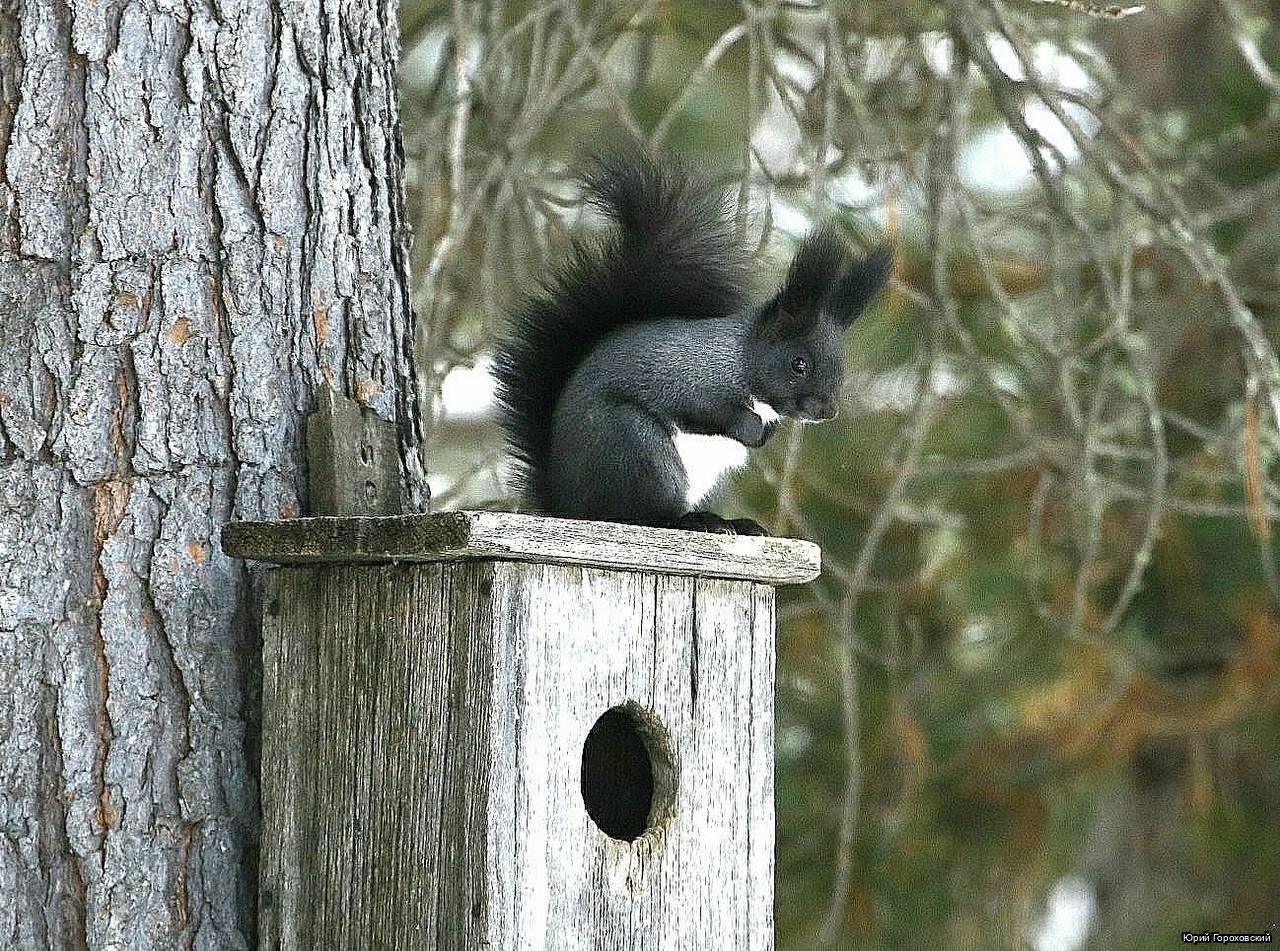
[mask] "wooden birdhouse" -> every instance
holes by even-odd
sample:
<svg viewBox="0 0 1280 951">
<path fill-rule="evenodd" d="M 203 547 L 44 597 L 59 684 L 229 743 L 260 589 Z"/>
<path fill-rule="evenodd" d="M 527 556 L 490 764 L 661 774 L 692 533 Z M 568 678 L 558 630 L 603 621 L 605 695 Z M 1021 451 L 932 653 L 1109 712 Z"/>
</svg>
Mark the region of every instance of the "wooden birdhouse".
<svg viewBox="0 0 1280 951">
<path fill-rule="evenodd" d="M 525 951 L 548 949 L 772 949 L 773 942 L 774 811 L 773 806 L 774 586 L 810 580 L 819 570 L 817 546 L 797 540 L 728 536 L 499 513 L 456 512 L 415 516 L 314 518 L 228 525 L 223 542 L 228 553 L 281 565 L 270 572 L 264 614 L 261 895 L 261 936 L 263 948 L 498 949 Z"/>
</svg>

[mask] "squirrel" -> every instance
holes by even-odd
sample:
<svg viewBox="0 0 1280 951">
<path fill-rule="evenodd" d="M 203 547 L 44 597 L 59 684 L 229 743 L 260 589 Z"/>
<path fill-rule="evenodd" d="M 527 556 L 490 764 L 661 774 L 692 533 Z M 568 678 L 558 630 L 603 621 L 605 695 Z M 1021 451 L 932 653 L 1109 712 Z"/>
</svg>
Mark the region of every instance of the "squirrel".
<svg viewBox="0 0 1280 951">
<path fill-rule="evenodd" d="M 736 239 L 729 207 L 721 191 L 685 167 L 639 150 L 597 157 L 582 177 L 587 198 L 612 222 L 611 232 L 598 244 L 575 240 L 565 261 L 513 312 L 507 333 L 496 345 L 492 369 L 501 424 L 515 459 L 526 504 L 545 515 L 765 536 L 767 531 L 752 519 L 725 519 L 699 507 L 727 472 L 746 463 L 748 450 L 765 444 L 783 416 L 810 423 L 833 419 L 844 375 L 841 336 L 885 284 L 892 270 L 893 249 L 885 244 L 864 257 L 854 256 L 831 225 L 821 227 L 801 243 L 780 289 L 762 305 L 751 303 L 751 257 Z"/>
</svg>

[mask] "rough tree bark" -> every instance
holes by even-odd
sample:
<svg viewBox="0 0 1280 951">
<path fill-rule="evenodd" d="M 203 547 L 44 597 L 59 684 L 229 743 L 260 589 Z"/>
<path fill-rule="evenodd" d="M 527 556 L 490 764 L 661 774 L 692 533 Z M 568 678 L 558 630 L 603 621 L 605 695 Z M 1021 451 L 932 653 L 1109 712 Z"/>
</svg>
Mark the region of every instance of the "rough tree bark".
<svg viewBox="0 0 1280 951">
<path fill-rule="evenodd" d="M 218 528 L 230 518 L 278 518 L 298 514 L 305 492 L 300 421 L 326 380 L 400 426 L 404 497 L 412 510 L 426 503 L 412 368 L 394 72 L 398 53 L 394 0 L 0 0 L 0 948 L 241 948 L 254 945 L 257 802 L 254 728 L 257 651 L 251 577 L 218 549 Z"/>
</svg>

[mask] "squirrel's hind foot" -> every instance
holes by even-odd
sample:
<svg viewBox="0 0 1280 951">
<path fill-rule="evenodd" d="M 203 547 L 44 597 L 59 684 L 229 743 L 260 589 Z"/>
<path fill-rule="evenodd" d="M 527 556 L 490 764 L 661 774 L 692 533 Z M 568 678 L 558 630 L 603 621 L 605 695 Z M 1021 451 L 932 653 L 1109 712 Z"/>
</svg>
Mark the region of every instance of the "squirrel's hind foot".
<svg viewBox="0 0 1280 951">
<path fill-rule="evenodd" d="M 708 511 L 694 511 L 686 513 L 671 523 L 671 527 L 689 530 L 734 535 L 769 536 L 769 532 L 757 522 L 749 518 L 727 519 Z"/>
</svg>

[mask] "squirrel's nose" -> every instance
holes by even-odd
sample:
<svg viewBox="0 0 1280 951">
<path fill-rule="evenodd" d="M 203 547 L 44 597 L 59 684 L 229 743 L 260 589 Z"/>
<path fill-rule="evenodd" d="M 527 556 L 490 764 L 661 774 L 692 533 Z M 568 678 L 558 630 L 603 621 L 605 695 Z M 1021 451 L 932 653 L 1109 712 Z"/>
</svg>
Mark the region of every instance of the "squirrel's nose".
<svg viewBox="0 0 1280 951">
<path fill-rule="evenodd" d="M 801 401 L 801 411 L 805 419 L 816 421 L 825 421 L 835 418 L 838 413 L 838 404 L 833 400 L 811 397 Z"/>
</svg>

